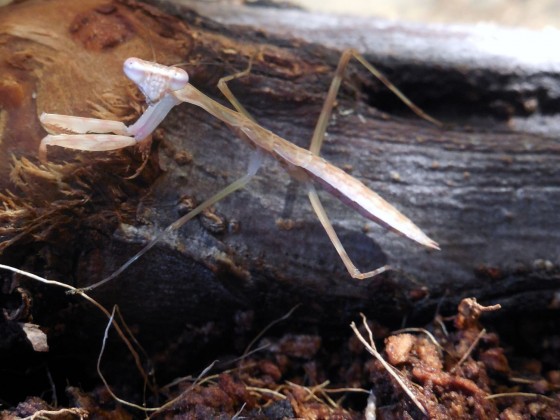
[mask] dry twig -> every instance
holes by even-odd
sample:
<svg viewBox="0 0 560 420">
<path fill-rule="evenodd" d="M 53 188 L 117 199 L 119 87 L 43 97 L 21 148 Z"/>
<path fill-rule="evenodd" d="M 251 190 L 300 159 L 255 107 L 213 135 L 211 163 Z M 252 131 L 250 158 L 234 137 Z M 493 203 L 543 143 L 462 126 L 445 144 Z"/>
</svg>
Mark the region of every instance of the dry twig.
<svg viewBox="0 0 560 420">
<path fill-rule="evenodd" d="M 383 358 L 376 348 L 373 338 L 372 332 L 368 325 L 365 315 L 361 313 L 363 324 L 369 336 L 369 344 L 359 331 L 355 323 L 353 321 L 350 326 L 359 340 L 363 343 L 368 352 L 374 356 L 383 366 L 392 377 L 396 380 L 399 385 L 424 415 L 429 416 L 426 410 L 396 370 L 387 362 Z"/>
</svg>

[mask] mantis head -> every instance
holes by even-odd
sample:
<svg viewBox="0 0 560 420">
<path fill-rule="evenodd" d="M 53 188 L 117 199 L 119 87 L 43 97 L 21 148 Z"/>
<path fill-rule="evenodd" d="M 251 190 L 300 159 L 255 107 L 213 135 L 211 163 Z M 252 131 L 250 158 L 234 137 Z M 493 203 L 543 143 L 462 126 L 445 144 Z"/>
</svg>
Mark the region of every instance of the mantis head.
<svg viewBox="0 0 560 420">
<path fill-rule="evenodd" d="M 159 64 L 132 57 L 127 59 L 124 63 L 123 68 L 124 73 L 130 80 L 134 82 L 145 96 L 149 104 L 154 104 L 161 100 L 166 94 L 184 88 L 189 80 L 188 73 L 181 68 L 164 66 Z"/>
</svg>

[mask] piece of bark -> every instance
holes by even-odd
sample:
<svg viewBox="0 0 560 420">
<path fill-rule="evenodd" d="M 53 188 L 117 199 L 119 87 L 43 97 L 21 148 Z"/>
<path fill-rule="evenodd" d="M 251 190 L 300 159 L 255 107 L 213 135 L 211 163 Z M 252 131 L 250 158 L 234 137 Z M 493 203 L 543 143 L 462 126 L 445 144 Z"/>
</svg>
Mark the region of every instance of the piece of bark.
<svg viewBox="0 0 560 420">
<path fill-rule="evenodd" d="M 269 34 L 275 28 L 266 9 L 241 9 L 259 29 L 221 25 L 183 8 L 168 8 L 178 19 L 129 2 L 82 2 L 79 11 L 63 5 L 56 40 L 67 39 L 60 50 L 45 42 L 40 28 L 49 21 L 34 21 L 34 38 L 4 28 L 1 34 L 36 46 L 31 55 L 41 71 L 14 68 L 14 58 L 3 63 L 22 81 L 25 102 L 35 90 L 38 98 L 26 108 L 32 130 L 23 132 L 9 103 L 4 109 L 3 154 L 16 154 L 17 188 L 7 182 L 3 187 L 31 193 L 29 173 L 49 178 L 22 158 L 35 159 L 41 135 L 36 115 L 43 111 L 94 116 L 100 92 L 130 95 L 119 65 L 130 54 L 171 64 L 185 61 L 193 84 L 215 98 L 221 98 L 214 86 L 219 77 L 242 69 L 254 58 L 252 75 L 231 84 L 235 94 L 262 125 L 306 148 L 340 53 L 321 45 L 327 34 L 329 39 L 360 40 L 356 46 L 418 104 L 448 124 L 441 130 L 413 116 L 359 66 L 351 67 L 321 154 L 335 165 L 346 168 L 406 214 L 442 246 L 442 252 L 430 252 L 361 218 L 357 213 L 324 194 L 327 211 L 351 257 L 363 271 L 388 263 L 399 271 L 361 282 L 349 277 L 311 209 L 304 192 L 271 158 L 248 187 L 217 204 L 214 212 L 198 218 L 167 238 L 116 280 L 94 293 L 105 302 L 118 302 L 131 322 L 139 322 L 147 342 L 157 336 L 164 342 L 179 334 L 185 322 L 198 326 L 218 319 L 220 325 L 207 340 L 223 339 L 223 331 L 232 331 L 233 315 L 252 310 L 257 316 L 256 328 L 302 302 L 300 322 L 307 325 L 345 328 L 358 311 L 394 323 L 410 312 L 431 313 L 445 294 L 450 306 L 466 295 L 478 297 L 482 302 L 502 302 L 505 311 L 543 309 L 552 301 L 558 278 L 556 264 L 560 249 L 558 201 L 559 151 L 552 122 L 558 107 L 558 64 L 519 56 L 513 68 L 501 54 L 484 52 L 468 40 L 477 37 L 478 29 L 389 25 L 357 19 L 352 27 L 334 23 L 311 44 L 284 34 L 301 34 L 300 23 L 324 25 L 326 17 L 290 11 L 275 11 L 275 19 L 283 25 L 283 34 Z M 128 152 L 104 155 L 81 154 L 87 168 L 76 177 L 79 165 L 57 167 L 72 192 L 86 184 L 54 224 L 17 238 L 5 252 L 5 260 L 39 271 L 45 266 L 60 279 L 86 286 L 108 275 L 151 238 L 179 216 L 182 198 L 202 201 L 244 173 L 250 149 L 221 123 L 194 106 L 179 105 L 163 123 L 164 134 L 145 171 L 136 179 L 126 180 L 142 162 Z M 96 20 L 82 39 L 71 29 L 77 18 L 87 13 L 124 19 L 124 36 L 91 49 L 87 41 L 96 38 Z M 496 31 L 498 39 L 518 36 L 517 31 Z M 141 101 L 137 96 L 126 105 L 129 113 Z M 51 65 L 59 53 L 69 65 Z M 50 149 L 53 159 L 61 164 L 60 153 Z M 369 47 L 379 40 L 383 53 Z M 41 244 L 40 257 L 29 258 Z M 75 153 L 61 153 L 68 160 Z"/>
</svg>

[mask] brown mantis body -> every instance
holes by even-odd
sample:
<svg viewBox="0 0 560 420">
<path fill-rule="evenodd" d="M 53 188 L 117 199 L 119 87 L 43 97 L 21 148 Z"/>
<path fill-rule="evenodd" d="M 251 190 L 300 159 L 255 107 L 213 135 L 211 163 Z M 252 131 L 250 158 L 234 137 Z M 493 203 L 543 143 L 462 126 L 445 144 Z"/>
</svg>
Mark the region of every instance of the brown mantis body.
<svg viewBox="0 0 560 420">
<path fill-rule="evenodd" d="M 251 157 L 247 173 L 170 225 L 110 276 L 83 290 L 89 290 L 113 279 L 149 250 L 168 232 L 179 228 L 202 211 L 248 183 L 261 166 L 264 153 L 272 156 L 280 162 L 293 177 L 306 183 L 311 204 L 351 276 L 358 279 L 372 277 L 386 270 L 386 266 L 361 274 L 347 254 L 326 214 L 313 184 L 316 183 L 367 218 L 385 226 L 429 248 L 438 249 L 438 245 L 425 234 L 411 221 L 390 204 L 358 180 L 325 160 L 318 155 L 344 71 L 351 57 L 355 57 L 413 110 L 422 117 L 438 124 L 435 120 L 423 113 L 380 73 L 356 52 L 350 50 L 343 53 L 312 138 L 310 150 L 306 150 L 286 140 L 257 124 L 232 94 L 227 86 L 228 81 L 248 74 L 251 69 L 221 79 L 217 86 L 237 110 L 232 110 L 211 99 L 188 83 L 188 74 L 181 69 L 168 67 L 134 58 L 127 59 L 124 65 L 125 74 L 135 82 L 145 95 L 149 104 L 148 108 L 136 123 L 129 127 L 119 122 L 48 114 L 43 114 L 40 119 L 46 127 L 54 131 L 62 129 L 80 134 L 47 135 L 40 144 L 40 157 L 46 158 L 46 145 L 55 145 L 82 150 L 113 150 L 135 144 L 145 139 L 157 126 L 175 105 L 186 102 L 200 107 L 229 126 L 255 149 Z M 86 134 L 91 132 L 116 134 Z"/>
</svg>

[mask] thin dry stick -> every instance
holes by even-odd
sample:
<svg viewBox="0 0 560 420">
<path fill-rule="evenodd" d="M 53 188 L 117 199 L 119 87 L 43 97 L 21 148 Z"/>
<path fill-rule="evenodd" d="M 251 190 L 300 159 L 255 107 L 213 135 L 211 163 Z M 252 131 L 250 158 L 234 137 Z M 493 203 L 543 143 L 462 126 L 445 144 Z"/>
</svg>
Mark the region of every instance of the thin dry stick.
<svg viewBox="0 0 560 420">
<path fill-rule="evenodd" d="M 206 376 L 198 381 L 198 385 L 200 385 L 211 382 L 216 379 L 218 379 L 221 374 L 226 374 L 237 371 L 247 370 L 253 368 L 258 365 L 256 363 L 252 363 L 247 365 L 226 370 L 221 370 L 219 374 L 215 374 Z M 185 381 L 192 381 L 197 380 L 190 375 L 183 377 L 174 379 L 173 381 L 166 385 L 162 387 L 162 390 L 167 390 L 174 386 L 175 386 Z"/>
<path fill-rule="evenodd" d="M 318 402 L 323 403 L 325 402 L 321 400 L 321 398 L 315 394 L 330 383 L 328 380 L 312 387 L 308 387 L 294 383 L 290 381 L 285 382 L 292 387 L 302 389 L 308 394 L 308 398 L 304 401 L 307 401 L 309 397 Z M 337 404 L 329 397 L 325 396 L 328 403 L 332 405 L 333 408 L 338 408 Z"/>
<path fill-rule="evenodd" d="M 288 398 L 284 395 L 276 391 L 266 388 L 254 387 L 246 386 L 245 388 L 246 390 L 255 392 L 261 394 L 268 394 L 272 395 L 281 399 L 286 399 Z"/>
<path fill-rule="evenodd" d="M 240 417 L 239 417 L 243 411 L 246 405 L 246 403 L 243 403 L 243 405 L 241 407 L 235 414 L 232 418 L 231 420 L 237 420 L 242 418 Z"/>
<path fill-rule="evenodd" d="M 201 385 L 205 383 L 209 383 L 216 379 L 218 379 L 221 374 L 228 373 L 238 370 L 249 369 L 256 366 L 256 364 L 252 364 L 247 366 L 243 366 L 242 368 L 238 368 L 227 370 L 220 370 L 220 374 L 215 374 L 207 376 L 202 378 L 200 374 L 197 378 L 193 378 L 192 375 L 176 378 L 172 381 L 161 388 L 161 390 L 168 390 L 172 387 L 181 384 L 182 382 L 191 381 L 193 382 L 198 381 L 197 384 Z M 218 361 L 216 360 L 203 371 L 208 372 L 209 367 L 213 367 L 217 365 Z"/>
<path fill-rule="evenodd" d="M 236 358 L 222 363 L 222 366 L 229 365 L 233 364 L 242 360 L 253 354 L 257 353 L 270 347 L 271 343 L 267 343 L 260 346 L 247 352 Z"/>
<path fill-rule="evenodd" d="M 509 376 L 508 379 L 509 382 L 521 384 L 529 384 L 531 385 L 537 382 L 539 380 L 535 379 L 531 379 L 518 377 Z"/>
<path fill-rule="evenodd" d="M 194 379 L 191 374 L 187 376 L 179 377 L 174 379 L 169 383 L 161 387 L 160 391 L 165 392 L 169 392 L 171 388 L 180 384 L 183 382 L 189 381 L 193 381 Z"/>
<path fill-rule="evenodd" d="M 476 338 L 471 344 L 465 353 L 461 358 L 450 371 L 452 373 L 458 368 L 460 367 L 463 362 L 467 359 L 474 349 L 482 337 L 486 332 L 486 329 L 483 329 L 477 336 Z"/>
<path fill-rule="evenodd" d="M 370 392 L 371 391 L 361 388 L 356 388 L 350 387 L 346 388 L 344 387 L 342 388 L 328 388 L 323 390 L 323 392 L 328 393 L 342 393 L 349 392 L 362 393 L 369 394 Z"/>
<path fill-rule="evenodd" d="M 391 332 L 391 335 L 396 335 L 402 333 L 411 333 L 409 332 L 421 333 L 427 335 L 429 339 L 438 349 L 441 355 L 442 351 L 443 353 L 443 348 L 436 339 L 432 333 L 427 330 L 423 328 L 414 328 L 410 327 L 412 328 L 405 328 Z"/>
<path fill-rule="evenodd" d="M 152 388 L 157 389 L 157 385 L 155 379 L 155 373 L 153 365 L 151 360 L 147 352 L 136 338 L 125 320 L 119 307 L 115 306 L 119 321 L 123 328 L 127 333 L 131 340 L 141 352 L 148 366 L 147 365 L 148 370 L 147 375 L 153 379 L 149 382 L 144 381 L 144 399 L 147 390 L 146 388 L 150 383 Z"/>
<path fill-rule="evenodd" d="M 178 401 L 184 398 L 185 395 L 194 389 L 194 387 L 201 383 L 206 374 L 214 367 L 216 361 L 214 361 L 202 371 L 199 375 L 195 380 L 191 386 L 184 391 L 175 398 L 167 402 L 157 409 L 157 410 L 150 414 L 150 418 L 151 417 L 170 407 Z"/>
<path fill-rule="evenodd" d="M 114 324 L 114 317 L 116 310 L 116 306 L 114 306 L 108 323 L 105 330 L 102 342 L 102 346 L 98 357 L 96 366 L 97 372 L 109 393 L 113 398 L 113 399 L 122 404 L 133 408 L 147 412 L 151 411 L 155 411 L 159 408 L 149 408 L 132 403 L 122 399 L 117 396 L 112 390 L 108 382 L 101 371 L 101 362 L 105 347 L 108 336 L 110 326 Z"/>
<path fill-rule="evenodd" d="M 549 397 L 541 394 L 522 392 L 510 392 L 506 393 L 502 393 L 489 395 L 484 398 L 488 400 L 498 398 L 517 397 L 521 397 L 534 398 L 543 399 L 551 403 L 558 405 L 559 401 Z"/>
<path fill-rule="evenodd" d="M 189 388 L 183 392 L 178 396 L 159 407 L 143 407 L 119 398 L 112 391 L 109 385 L 101 371 L 100 365 L 106 342 L 108 338 L 108 332 L 111 325 L 112 325 L 115 312 L 115 308 L 114 308 L 110 319 L 105 331 L 99 356 L 97 362 L 97 372 L 111 396 L 117 401 L 127 406 L 141 410 L 145 412 L 151 412 L 155 414 L 173 405 L 177 401 L 181 399 L 185 394 L 189 392 L 198 384 L 200 379 L 214 366 L 215 362 L 212 363 L 201 372 L 201 373 Z"/>
<path fill-rule="evenodd" d="M 325 388 L 320 388 L 318 391 L 322 396 L 334 409 L 339 408 L 340 404 L 339 403 L 334 401 L 325 391 Z M 343 398 L 344 400 L 344 395 L 340 397 L 339 400 L 340 402 Z"/>
<path fill-rule="evenodd" d="M 407 386 L 402 378 L 397 371 L 395 371 L 391 365 L 382 358 L 381 354 L 376 349 L 372 332 L 367 323 L 367 319 L 363 313 L 360 313 L 363 321 L 363 324 L 369 336 L 370 342 L 368 343 L 359 331 L 355 323 L 353 321 L 350 325 L 356 336 L 364 345 L 367 351 L 375 357 L 383 366 L 392 377 L 396 380 L 399 385 L 424 415 L 428 416 L 427 411 L 414 394 Z"/>
<path fill-rule="evenodd" d="M 31 273 L 4 264 L 0 264 L 0 269 L 4 269 L 45 284 L 52 285 L 70 290 L 79 295 L 99 309 L 108 319 L 110 319 L 118 334 L 125 344 L 131 353 L 137 367 L 145 382 L 145 383 L 149 383 L 149 376 L 142 367 L 142 363 L 138 354 L 130 341 L 118 323 L 114 321 L 111 313 L 104 307 L 84 292 L 69 285 L 53 280 L 49 280 Z"/>
<path fill-rule="evenodd" d="M 70 418 L 75 415 L 81 419 L 85 419 L 89 415 L 88 411 L 82 408 L 65 408 L 58 410 L 40 410 L 36 412 L 32 415 L 24 418 L 21 420 L 42 420 L 47 419 L 66 418 Z"/>
<path fill-rule="evenodd" d="M 314 394 L 312 395 L 316 395 L 316 393 L 319 393 L 327 402 L 334 409 L 339 408 L 339 404 L 332 399 L 325 391 L 327 386 L 330 384 L 330 380 L 326 380 L 326 381 L 311 388 L 308 390 Z"/>
<path fill-rule="evenodd" d="M 289 318 L 293 313 L 301 304 L 297 304 L 292 308 L 283 316 L 273 321 L 266 326 L 248 345 L 243 353 L 242 358 L 247 356 L 252 346 L 270 329 L 275 325 Z"/>
</svg>

